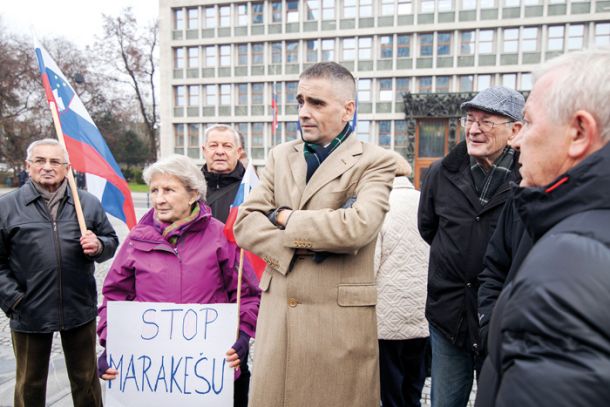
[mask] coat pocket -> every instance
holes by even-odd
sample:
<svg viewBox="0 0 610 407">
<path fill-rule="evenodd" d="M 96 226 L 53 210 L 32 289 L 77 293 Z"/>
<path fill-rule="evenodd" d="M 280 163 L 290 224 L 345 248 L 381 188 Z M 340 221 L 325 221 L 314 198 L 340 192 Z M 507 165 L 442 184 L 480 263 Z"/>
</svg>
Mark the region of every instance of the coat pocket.
<svg viewBox="0 0 610 407">
<path fill-rule="evenodd" d="M 263 274 L 261 278 L 261 280 L 259 284 L 259 288 L 264 292 L 268 291 L 272 277 L 272 273 L 273 272 L 268 269 L 266 269 Z"/>
<path fill-rule="evenodd" d="M 377 302 L 377 288 L 375 284 L 340 284 L 338 287 L 337 301 L 339 306 L 345 307 L 362 306 L 375 306 Z"/>
</svg>

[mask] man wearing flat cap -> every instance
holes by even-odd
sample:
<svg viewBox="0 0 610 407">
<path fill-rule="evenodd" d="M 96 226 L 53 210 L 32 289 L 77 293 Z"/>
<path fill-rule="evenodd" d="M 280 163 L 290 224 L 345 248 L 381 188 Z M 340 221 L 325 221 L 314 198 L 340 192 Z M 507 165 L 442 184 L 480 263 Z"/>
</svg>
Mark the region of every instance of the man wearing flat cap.
<svg viewBox="0 0 610 407">
<path fill-rule="evenodd" d="M 514 90 L 503 87 L 493 87 L 484 90 L 461 106 L 464 116 L 460 121 L 465 130 L 465 140 L 458 144 L 445 158 L 434 163 L 428 172 L 421 193 L 417 224 L 421 235 L 430 245 L 430 252 L 426 314 L 429 323 L 432 349 L 432 383 L 431 396 L 432 406 L 467 406 L 475 371 L 480 369 L 477 310 L 478 275 L 483 269 L 482 262 L 487 245 L 503 206 L 510 194 L 509 181 L 518 182 L 519 173 L 516 169 L 518 158 L 508 143 L 522 128 L 523 96 Z"/>
</svg>

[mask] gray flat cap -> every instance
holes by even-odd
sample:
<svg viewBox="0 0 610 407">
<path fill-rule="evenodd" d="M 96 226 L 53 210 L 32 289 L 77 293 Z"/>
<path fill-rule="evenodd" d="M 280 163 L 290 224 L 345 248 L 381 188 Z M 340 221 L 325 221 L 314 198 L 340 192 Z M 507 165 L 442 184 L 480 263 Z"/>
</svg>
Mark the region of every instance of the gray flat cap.
<svg viewBox="0 0 610 407">
<path fill-rule="evenodd" d="M 476 95 L 472 100 L 465 102 L 461 105 L 461 110 L 476 109 L 490 113 L 504 116 L 520 122 L 523 118 L 523 111 L 525 100 L 523 96 L 516 90 L 500 86 L 496 86 L 485 89 Z"/>
</svg>

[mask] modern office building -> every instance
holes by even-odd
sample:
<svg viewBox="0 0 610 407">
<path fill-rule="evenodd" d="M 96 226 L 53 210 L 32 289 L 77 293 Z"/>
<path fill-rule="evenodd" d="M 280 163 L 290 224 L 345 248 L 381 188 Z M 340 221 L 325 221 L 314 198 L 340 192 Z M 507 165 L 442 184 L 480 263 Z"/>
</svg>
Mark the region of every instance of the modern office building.
<svg viewBox="0 0 610 407">
<path fill-rule="evenodd" d="M 234 124 L 244 136 L 246 150 L 256 165 L 263 165 L 270 147 L 297 137 L 297 106 L 295 97 L 299 72 L 317 61 L 337 61 L 351 70 L 357 79 L 358 91 L 357 137 L 401 152 L 414 164 L 416 184 L 430 162 L 443 156 L 463 135 L 458 122 L 460 101 L 471 97 L 472 93 L 493 85 L 504 85 L 525 91 L 531 88 L 530 70 L 537 64 L 566 51 L 610 44 L 610 0 L 291 0 L 251 1 L 198 0 L 160 0 L 161 154 L 181 153 L 203 163 L 201 148 L 203 131 L 207 125 L 218 122 Z M 273 126 L 272 98 L 276 101 L 278 126 Z"/>
</svg>

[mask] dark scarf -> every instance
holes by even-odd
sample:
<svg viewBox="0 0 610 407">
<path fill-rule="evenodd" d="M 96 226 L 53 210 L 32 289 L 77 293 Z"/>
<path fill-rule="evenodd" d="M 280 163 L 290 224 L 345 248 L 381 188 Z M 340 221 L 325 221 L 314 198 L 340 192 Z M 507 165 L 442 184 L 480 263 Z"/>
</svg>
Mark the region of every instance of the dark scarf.
<svg viewBox="0 0 610 407">
<path fill-rule="evenodd" d="M 515 152 L 511 147 L 507 146 L 499 157 L 495 160 L 488 172 L 477 162 L 475 158 L 470 157 L 470 168 L 476 191 L 479 195 L 479 200 L 482 206 L 485 206 L 493 196 L 497 190 L 506 180 L 510 174 L 514 159 Z"/>
<path fill-rule="evenodd" d="M 307 165 L 307 171 L 306 182 L 308 182 L 314 173 L 321 164 L 351 133 L 352 129 L 349 122 L 334 140 L 326 147 L 306 142 L 304 144 L 304 154 Z"/>
<path fill-rule="evenodd" d="M 61 200 L 65 197 L 67 188 L 67 181 L 65 178 L 55 192 L 51 192 L 46 189 L 41 185 L 37 183 L 32 180 L 32 184 L 39 193 L 46 204 L 52 219 L 54 221 L 56 220 L 57 214 Z"/>
</svg>

